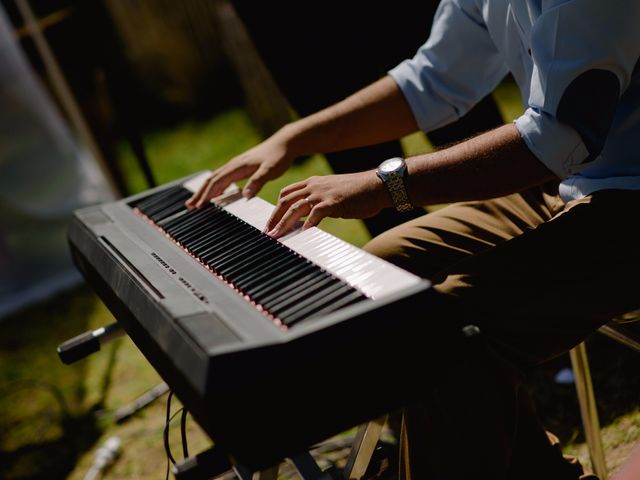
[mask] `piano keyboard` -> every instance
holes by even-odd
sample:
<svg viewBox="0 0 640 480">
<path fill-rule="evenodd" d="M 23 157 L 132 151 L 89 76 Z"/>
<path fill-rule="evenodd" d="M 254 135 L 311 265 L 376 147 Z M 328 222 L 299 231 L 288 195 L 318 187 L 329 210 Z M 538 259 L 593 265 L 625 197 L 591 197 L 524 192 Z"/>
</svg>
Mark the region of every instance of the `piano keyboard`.
<svg viewBox="0 0 640 480">
<path fill-rule="evenodd" d="M 315 227 L 304 231 L 298 229 L 279 241 L 262 232 L 273 206 L 258 198 L 244 200 L 235 187 L 217 202 L 224 202 L 224 207 L 213 202 L 200 209 L 186 209 L 185 202 L 207 177 L 206 172 L 182 185 L 174 186 L 129 203 L 136 212 L 143 216 L 212 273 L 245 298 L 279 326 L 286 329 L 304 320 L 327 314 L 346 306 L 371 298 L 376 298 L 417 283 L 419 279 Z"/>
<path fill-rule="evenodd" d="M 202 184 L 208 172 L 117 201 L 77 210 L 69 225 L 68 238 L 75 263 L 147 359 L 169 385 L 214 443 L 247 467 L 260 469 L 363 421 L 399 407 L 407 398 L 410 372 L 400 366 L 419 362 L 424 352 L 423 335 L 426 320 L 436 306 L 430 284 L 315 227 L 304 231 L 299 229 L 277 240 L 261 233 L 274 207 L 260 198 L 244 199 L 233 187 L 213 203 L 197 210 L 187 210 L 183 202 Z M 389 360 L 357 370 L 357 381 L 372 386 L 381 378 L 397 379 L 402 388 L 383 389 L 374 395 L 367 389 L 352 388 L 354 375 L 333 375 L 330 392 L 349 392 L 345 395 L 327 394 L 318 383 L 329 372 L 339 372 L 347 366 L 366 364 L 384 350 Z M 294 382 L 297 402 L 274 393 L 284 378 Z"/>
</svg>

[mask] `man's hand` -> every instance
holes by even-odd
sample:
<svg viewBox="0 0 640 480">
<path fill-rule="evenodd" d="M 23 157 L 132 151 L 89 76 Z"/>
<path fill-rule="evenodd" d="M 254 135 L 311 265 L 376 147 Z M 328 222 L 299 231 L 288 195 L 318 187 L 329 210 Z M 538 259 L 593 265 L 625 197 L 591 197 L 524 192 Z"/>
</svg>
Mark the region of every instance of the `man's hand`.
<svg viewBox="0 0 640 480">
<path fill-rule="evenodd" d="M 287 125 L 259 145 L 236 157 L 213 173 L 208 181 L 185 203 L 190 207 L 199 207 L 205 205 L 209 200 L 222 193 L 229 184 L 238 180 L 250 177 L 243 191 L 244 196 L 249 198 L 256 195 L 265 183 L 282 175 L 292 163 L 296 156 L 339 151 L 396 139 L 413 132 L 417 129 L 414 117 L 403 95 L 391 76 L 386 76 L 340 102 L 316 113 Z"/>
<path fill-rule="evenodd" d="M 280 193 L 279 200 L 276 207 L 267 223 L 265 230 L 268 234 L 276 238 L 286 233 L 303 217 L 307 217 L 302 229 L 317 225 L 324 217 L 359 218 L 367 218 L 373 216 L 386 207 L 391 206 L 391 199 L 383 183 L 376 175 L 374 170 L 364 172 L 349 174 L 312 177 L 306 180 L 285 187 Z"/>
<path fill-rule="evenodd" d="M 202 186 L 185 204 L 189 207 L 201 207 L 220 194 L 233 182 L 250 177 L 243 190 L 243 194 L 247 199 L 256 195 L 266 182 L 279 177 L 289 168 L 295 157 L 288 147 L 283 135 L 277 133 L 258 145 L 235 157 L 223 166 L 214 171 L 208 179 Z"/>
</svg>

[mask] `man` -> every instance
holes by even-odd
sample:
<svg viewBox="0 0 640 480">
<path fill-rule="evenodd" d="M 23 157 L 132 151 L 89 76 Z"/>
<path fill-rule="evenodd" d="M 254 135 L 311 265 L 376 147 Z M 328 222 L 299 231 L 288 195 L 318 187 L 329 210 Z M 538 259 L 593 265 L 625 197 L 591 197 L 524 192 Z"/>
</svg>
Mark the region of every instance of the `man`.
<svg viewBox="0 0 640 480">
<path fill-rule="evenodd" d="M 213 173 L 207 184 L 187 203 L 196 207 L 221 192 L 231 182 L 249 176 L 244 195 L 254 196 L 265 182 L 283 173 L 297 155 L 343 149 L 400 137 L 419 128 L 427 131 L 456 119 L 495 87 L 508 71 L 514 76 L 528 109 L 518 120 L 444 150 L 399 161 L 385 162 L 375 171 L 311 178 L 284 188 L 267 228 L 274 238 L 284 234 L 303 216 L 307 228 L 327 216 L 365 218 L 386 207 L 403 211 L 413 206 L 456 201 L 448 207 L 395 228 L 370 241 L 366 249 L 435 282 L 435 291 L 451 309 L 432 322 L 472 321 L 480 327 L 488 347 L 466 373 L 434 386 L 406 409 L 401 442 L 401 478 L 419 479 L 577 479 L 581 471 L 563 460 L 559 450 L 551 445 L 520 382 L 520 371 L 567 351 L 608 319 L 640 305 L 636 275 L 640 262 L 640 247 L 629 231 L 640 206 L 640 158 L 635 147 L 640 137 L 640 3 L 630 0 L 612 4 L 598 0 L 513 1 L 501 0 L 444 0 L 438 9 L 430 37 L 413 59 L 403 62 L 382 79 L 329 108 L 291 124 Z M 417 365 L 416 380 L 429 385 L 429 368 L 447 368 L 441 366 Z M 447 348 L 427 337 L 424 348 Z"/>
<path fill-rule="evenodd" d="M 417 46 L 426 40 L 439 0 L 396 0 L 392 6 L 384 2 L 345 2 L 341 0 L 330 0 L 297 2 L 285 1 L 257 2 L 253 0 L 231 0 L 234 8 L 246 26 L 262 58 L 280 89 L 299 116 L 306 116 L 338 101 L 376 80 L 400 60 L 413 54 Z M 491 95 L 487 95 L 460 119 L 441 128 L 427 132 L 429 140 L 435 147 L 442 147 L 494 128 L 504 123 Z M 402 156 L 404 152 L 398 139 L 354 149 L 329 153 L 325 156 L 334 173 L 350 173 L 376 168 L 381 159 Z M 424 214 L 423 208 L 400 212 L 385 208 L 372 217 L 363 219 L 370 234 L 375 236 L 395 226 Z M 389 27 L 402 24 L 402 35 L 379 35 Z M 273 15 L 277 9 L 287 14 Z"/>
</svg>

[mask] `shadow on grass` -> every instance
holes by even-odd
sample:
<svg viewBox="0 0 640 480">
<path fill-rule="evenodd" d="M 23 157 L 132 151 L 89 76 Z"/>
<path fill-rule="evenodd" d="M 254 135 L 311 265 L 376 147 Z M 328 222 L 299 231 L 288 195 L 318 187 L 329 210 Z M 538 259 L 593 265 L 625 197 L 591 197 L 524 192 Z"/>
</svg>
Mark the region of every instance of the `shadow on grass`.
<svg viewBox="0 0 640 480">
<path fill-rule="evenodd" d="M 61 434 L 55 439 L 25 444 L 15 450 L 7 452 L 0 452 L 0 477 L 6 479 L 64 479 L 74 469 L 80 454 L 92 448 L 101 434 L 92 411 L 88 411 L 82 415 L 68 417 L 60 419 Z"/>
<path fill-rule="evenodd" d="M 117 348 L 112 348 L 105 368 L 100 371 L 90 371 L 88 362 L 82 361 L 70 366 L 63 365 L 56 356 L 56 345 L 65 340 L 96 326 L 91 324 L 97 300 L 86 288 L 80 288 L 4 320 L 0 325 L 4 333 L 0 338 L 0 437 L 0 479 L 64 479 L 73 470 L 81 454 L 93 448 L 102 433 L 94 412 L 102 409 L 111 384 L 112 373 L 116 360 Z M 86 379 L 89 374 L 101 374 L 99 398 L 92 397 L 90 406 L 86 388 Z"/>
</svg>

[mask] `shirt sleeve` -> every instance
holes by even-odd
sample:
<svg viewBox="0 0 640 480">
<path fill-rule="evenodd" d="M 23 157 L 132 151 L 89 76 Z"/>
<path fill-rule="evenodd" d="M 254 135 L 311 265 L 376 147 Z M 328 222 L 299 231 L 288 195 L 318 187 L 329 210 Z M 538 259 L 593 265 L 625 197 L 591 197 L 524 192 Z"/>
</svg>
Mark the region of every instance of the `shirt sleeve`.
<svg viewBox="0 0 640 480">
<path fill-rule="evenodd" d="M 429 131 L 457 120 L 494 89 L 507 73 L 507 68 L 502 57 L 496 48 L 488 32 L 479 8 L 473 0 L 443 0 L 437 10 L 429 39 L 419 49 L 414 57 L 401 63 L 388 73 L 397 83 L 408 103 L 421 130 Z"/>
<path fill-rule="evenodd" d="M 601 0 L 574 0 L 565 2 L 549 2 L 552 6 L 542 12 L 532 26 L 530 48 L 533 64 L 528 108 L 515 124 L 521 136 L 533 154 L 560 178 L 565 178 L 578 172 L 598 157 L 604 146 L 622 94 L 629 86 L 640 55 L 640 2 L 632 0 L 612 4 Z"/>
</svg>

